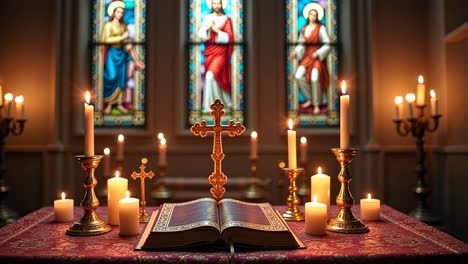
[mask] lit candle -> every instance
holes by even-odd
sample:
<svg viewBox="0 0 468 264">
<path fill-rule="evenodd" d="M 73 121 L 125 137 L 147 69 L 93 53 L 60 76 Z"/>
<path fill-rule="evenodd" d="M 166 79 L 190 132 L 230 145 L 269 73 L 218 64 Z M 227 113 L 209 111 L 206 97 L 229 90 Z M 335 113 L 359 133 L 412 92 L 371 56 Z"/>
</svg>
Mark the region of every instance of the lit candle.
<svg viewBox="0 0 468 264">
<path fill-rule="evenodd" d="M 85 137 L 84 135 L 85 141 L 85 146 L 84 155 L 88 157 L 93 156 L 94 156 L 94 106 L 90 105 L 90 95 L 89 91 L 86 91 L 85 97 L 86 101 L 84 105 L 85 113 Z"/>
<path fill-rule="evenodd" d="M 119 177 L 120 175 L 119 171 L 115 171 L 115 177 L 108 179 L 107 183 L 108 187 L 108 223 L 112 225 L 119 225 L 119 200 L 125 197 L 125 193 L 128 188 L 128 180 L 124 178 Z"/>
<path fill-rule="evenodd" d="M 417 98 L 416 105 L 419 106 L 424 106 L 425 104 L 425 90 L 424 79 L 422 75 L 419 75 L 418 79 L 417 92 Z"/>
<path fill-rule="evenodd" d="M 15 97 L 16 109 L 16 114 L 17 114 L 19 119 L 24 119 L 24 98 L 21 94 L 20 96 Z"/>
<path fill-rule="evenodd" d="M 415 100 L 415 96 L 414 93 L 410 93 L 406 94 L 406 100 L 408 103 L 408 118 L 413 118 L 413 104 Z"/>
<path fill-rule="evenodd" d="M 344 94 L 340 96 L 340 148 L 343 149 L 348 149 L 349 147 L 349 107 L 350 99 L 349 95 L 346 94 L 346 82 L 344 81 L 343 80 L 341 86 L 342 90 L 342 94 Z"/>
<path fill-rule="evenodd" d="M 157 135 L 158 140 L 162 140 L 160 139 L 164 138 L 164 134 L 161 132 L 160 131 Z"/>
<path fill-rule="evenodd" d="M 327 174 L 322 174 L 322 170 L 320 166 L 319 168 L 318 166 L 317 173 L 311 177 L 311 192 L 314 196 L 314 198 L 317 198 L 317 201 L 323 203 L 327 206 L 327 220 L 329 216 L 330 206 L 330 176 L 326 175 Z"/>
<path fill-rule="evenodd" d="M 289 126 L 289 130 L 287 131 L 288 137 L 288 165 L 290 169 L 296 169 L 297 167 L 297 162 L 296 143 L 296 131 L 293 130 L 293 122 L 290 118 L 288 122 Z"/>
<path fill-rule="evenodd" d="M 3 100 L 1 100 L 3 92 L 3 88 L 1 84 L 0 87 L 0 106 L 4 105 L 3 104 Z"/>
<path fill-rule="evenodd" d="M 380 200 L 378 199 L 373 199 L 371 198 L 371 194 L 369 193 L 367 198 L 364 198 L 360 200 L 360 204 L 361 218 L 363 220 L 372 221 L 376 221 L 380 220 Z"/>
<path fill-rule="evenodd" d="M 307 141 L 306 137 L 301 137 L 300 140 L 300 145 L 301 163 L 304 164 L 307 162 Z"/>
<path fill-rule="evenodd" d="M 430 92 L 430 96 L 431 96 L 430 100 L 431 104 L 431 113 L 433 116 L 438 115 L 438 102 L 435 91 L 431 89 Z"/>
<path fill-rule="evenodd" d="M 252 159 L 256 159 L 258 158 L 257 147 L 258 149 L 257 143 L 258 145 L 258 139 L 257 137 L 258 135 L 256 131 L 254 131 L 251 133 L 250 148 L 250 158 Z"/>
<path fill-rule="evenodd" d="M 124 236 L 131 236 L 139 234 L 139 199 L 135 198 L 130 198 L 130 195 L 128 191 L 126 191 L 126 198 L 120 199 L 119 204 L 119 212 L 120 230 L 119 235 Z"/>
<path fill-rule="evenodd" d="M 7 114 L 7 118 L 11 118 L 11 103 L 13 99 L 13 97 L 12 93 L 6 93 L 4 97 L 5 101 Z"/>
<path fill-rule="evenodd" d="M 166 156 L 167 146 L 165 137 L 160 139 L 159 150 L 159 165 L 163 165 L 166 164 Z"/>
<path fill-rule="evenodd" d="M 54 203 L 54 209 L 55 221 L 58 222 L 66 222 L 73 221 L 74 215 L 73 209 L 74 203 L 73 199 L 65 199 L 65 194 L 66 193 L 62 192 L 61 197 L 61 199 L 55 200 Z"/>
<path fill-rule="evenodd" d="M 403 97 L 401 96 L 396 96 L 395 99 L 395 119 L 400 121 L 403 108 L 401 107 L 403 107 L 402 102 L 403 104 Z"/>
<path fill-rule="evenodd" d="M 307 202 L 305 205 L 305 233 L 312 235 L 326 235 L 327 211 L 327 206 L 323 203 L 317 202 L 317 198 L 314 194 L 313 202 Z"/>
<path fill-rule="evenodd" d="M 104 176 L 106 176 L 106 177 L 110 176 L 110 150 L 109 148 L 105 148 L 104 151 L 103 165 L 104 169 Z"/>
<path fill-rule="evenodd" d="M 124 136 L 123 134 L 119 134 L 117 139 L 117 148 L 116 159 L 119 160 L 123 160 L 124 158 Z"/>
</svg>

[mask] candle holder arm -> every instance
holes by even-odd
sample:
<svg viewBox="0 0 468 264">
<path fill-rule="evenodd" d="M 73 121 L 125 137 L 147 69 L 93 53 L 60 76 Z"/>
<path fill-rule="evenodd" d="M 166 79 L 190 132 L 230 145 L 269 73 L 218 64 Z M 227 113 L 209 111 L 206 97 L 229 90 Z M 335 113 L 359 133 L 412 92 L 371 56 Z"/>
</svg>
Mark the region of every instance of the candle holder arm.
<svg viewBox="0 0 468 264">
<path fill-rule="evenodd" d="M 426 130 L 430 132 L 434 132 L 438 129 L 439 123 L 439 119 L 443 116 L 439 114 L 437 115 L 432 116 L 432 121 L 433 119 L 432 126 L 428 125 L 426 129 Z"/>
<path fill-rule="evenodd" d="M 23 133 L 24 129 L 24 123 L 27 121 L 24 119 L 16 119 L 18 120 L 13 120 L 13 123 L 10 129 L 11 133 L 16 136 L 21 135 Z"/>
<path fill-rule="evenodd" d="M 399 135 L 405 137 L 403 136 L 407 136 L 411 130 L 410 127 L 406 121 L 402 119 L 397 119 L 393 121 L 396 125 L 396 130 Z"/>
</svg>

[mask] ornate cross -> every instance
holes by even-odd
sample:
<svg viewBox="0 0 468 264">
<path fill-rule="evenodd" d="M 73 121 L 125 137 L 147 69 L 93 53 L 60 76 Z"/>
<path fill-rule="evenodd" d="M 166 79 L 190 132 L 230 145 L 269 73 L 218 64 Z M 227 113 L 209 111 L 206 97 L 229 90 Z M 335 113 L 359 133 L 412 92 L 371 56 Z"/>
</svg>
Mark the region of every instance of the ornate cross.
<svg viewBox="0 0 468 264">
<path fill-rule="evenodd" d="M 223 110 L 224 106 L 218 98 L 214 102 L 211 106 L 212 111 L 210 114 L 213 118 L 214 122 L 214 126 L 208 126 L 206 121 L 204 120 L 200 123 L 196 123 L 189 129 L 194 135 L 204 137 L 210 132 L 214 134 L 213 145 L 213 149 L 211 157 L 214 162 L 214 170 L 208 178 L 209 183 L 213 186 L 210 191 L 214 198 L 219 202 L 225 191 L 224 185 L 227 183 L 227 176 L 222 171 L 222 167 L 221 163 L 225 156 L 222 147 L 222 140 L 221 133 L 226 132 L 231 137 L 242 134 L 246 128 L 240 123 L 236 123 L 230 119 L 228 126 L 221 126 L 221 119 L 225 113 Z"/>
<path fill-rule="evenodd" d="M 146 210 L 145 205 L 146 207 L 145 194 L 145 185 L 144 181 L 146 177 L 152 179 L 154 175 L 155 174 L 151 171 L 150 170 L 147 174 L 145 171 L 146 166 L 144 165 L 149 161 L 145 158 L 142 158 L 141 163 L 142 163 L 140 167 L 140 173 L 136 173 L 135 170 L 131 175 L 131 177 L 135 180 L 138 178 L 142 179 L 141 180 L 141 204 L 142 208 L 139 217 L 139 221 L 142 222 L 148 222 L 149 218 L 149 216 Z"/>
</svg>

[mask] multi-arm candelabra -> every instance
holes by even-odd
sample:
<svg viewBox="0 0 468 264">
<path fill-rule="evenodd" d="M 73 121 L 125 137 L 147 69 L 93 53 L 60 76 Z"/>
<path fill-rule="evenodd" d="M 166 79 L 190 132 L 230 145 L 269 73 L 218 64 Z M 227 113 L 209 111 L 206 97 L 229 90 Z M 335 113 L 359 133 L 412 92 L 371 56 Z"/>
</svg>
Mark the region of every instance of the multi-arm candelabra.
<svg viewBox="0 0 468 264">
<path fill-rule="evenodd" d="M 6 199 L 8 191 L 8 187 L 5 183 L 4 176 L 7 168 L 6 164 L 5 155 L 5 142 L 6 138 L 10 135 L 18 136 L 22 134 L 24 130 L 25 119 L 15 119 L 7 117 L 5 118 L 0 116 L 0 227 L 12 222 L 17 219 L 17 215 L 13 210 L 9 209 L 6 203 Z M 4 108 L 0 106 L 0 111 Z"/>
<path fill-rule="evenodd" d="M 420 105 L 416 106 L 418 110 L 417 117 L 409 116 L 406 120 L 402 119 L 394 119 L 393 121 L 396 125 L 397 133 L 401 136 L 406 136 L 411 133 L 412 136 L 416 138 L 416 153 L 417 163 L 416 167 L 417 183 L 414 191 L 417 198 L 417 207 L 408 214 L 419 220 L 429 224 L 434 224 L 438 222 L 438 219 L 432 215 L 427 203 L 427 198 L 431 191 L 426 182 L 425 176 L 426 172 L 425 164 L 424 141 L 425 132 L 433 132 L 437 130 L 440 118 L 443 116 L 439 114 L 431 115 L 430 119 L 425 116 L 425 111 L 426 105 Z"/>
</svg>

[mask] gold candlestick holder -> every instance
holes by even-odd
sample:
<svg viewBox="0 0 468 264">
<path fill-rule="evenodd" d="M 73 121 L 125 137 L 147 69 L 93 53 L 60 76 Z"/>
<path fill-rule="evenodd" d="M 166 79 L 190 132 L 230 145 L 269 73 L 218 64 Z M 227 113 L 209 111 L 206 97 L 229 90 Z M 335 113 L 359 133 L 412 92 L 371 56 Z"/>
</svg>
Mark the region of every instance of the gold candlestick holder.
<svg viewBox="0 0 468 264">
<path fill-rule="evenodd" d="M 153 190 L 151 193 L 151 197 L 156 200 L 163 201 L 170 199 L 172 194 L 165 184 L 164 177 L 165 179 L 167 167 L 167 163 L 158 164 L 159 176 L 159 180 L 157 186 Z"/>
<path fill-rule="evenodd" d="M 97 184 L 97 181 L 94 174 L 95 170 L 98 166 L 103 156 L 99 155 L 91 156 L 87 157 L 87 156 L 80 155 L 75 157 L 85 171 L 85 177 L 83 184 L 86 189 L 85 195 L 80 204 L 81 208 L 84 210 L 84 214 L 81 219 L 73 224 L 66 232 L 67 235 L 74 236 L 89 236 L 103 234 L 111 231 L 111 227 L 101 220 L 95 211 L 99 206 L 99 201 L 95 194 L 94 189 Z"/>
<path fill-rule="evenodd" d="M 349 149 L 333 148 L 332 150 L 341 166 L 341 170 L 338 176 L 338 180 L 340 181 L 341 185 L 340 191 L 336 199 L 336 202 L 339 208 L 337 216 L 330 219 L 327 224 L 327 230 L 329 231 L 341 233 L 362 233 L 369 232 L 368 227 L 359 219 L 355 217 L 351 210 L 354 203 L 354 199 L 349 188 L 349 183 L 352 178 L 348 170 L 349 163 L 352 161 L 358 150 L 353 148 Z"/>
<path fill-rule="evenodd" d="M 256 177 L 257 165 L 257 158 L 251 158 L 250 161 L 250 166 L 252 181 L 247 190 L 245 193 L 245 198 L 253 200 L 258 200 L 264 198 L 265 193 L 263 189 L 258 185 Z"/>
<path fill-rule="evenodd" d="M 298 168 L 294 169 L 288 168 L 284 168 L 285 173 L 287 173 L 290 180 L 289 191 L 289 195 L 287 199 L 288 208 L 286 212 L 283 213 L 283 218 L 288 221 L 300 221 L 304 220 L 304 214 L 300 210 L 298 206 L 300 205 L 300 199 L 296 192 L 297 190 L 296 180 L 297 176 L 304 172 L 304 168 Z"/>
<path fill-rule="evenodd" d="M 303 203 L 310 201 L 311 195 L 311 187 L 310 183 L 307 179 L 306 172 L 307 172 L 306 167 L 307 169 L 307 161 L 302 161 L 301 164 L 302 164 L 302 168 L 304 168 L 304 173 L 302 173 L 302 175 L 301 180 L 302 178 L 301 185 L 297 192 L 298 194 L 301 198 Z"/>
</svg>

